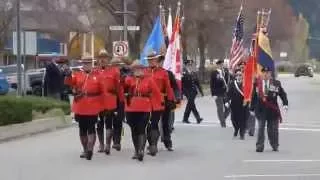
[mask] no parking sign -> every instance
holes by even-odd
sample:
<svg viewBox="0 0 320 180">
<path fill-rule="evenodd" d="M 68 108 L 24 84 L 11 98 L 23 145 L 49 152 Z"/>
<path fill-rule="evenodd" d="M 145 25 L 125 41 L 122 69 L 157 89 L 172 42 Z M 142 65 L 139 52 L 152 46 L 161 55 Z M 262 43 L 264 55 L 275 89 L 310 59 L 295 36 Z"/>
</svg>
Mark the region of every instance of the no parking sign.
<svg viewBox="0 0 320 180">
<path fill-rule="evenodd" d="M 129 55 L 129 51 L 128 42 L 126 41 L 116 41 L 114 42 L 113 43 L 113 56 L 116 57 L 127 57 Z"/>
</svg>

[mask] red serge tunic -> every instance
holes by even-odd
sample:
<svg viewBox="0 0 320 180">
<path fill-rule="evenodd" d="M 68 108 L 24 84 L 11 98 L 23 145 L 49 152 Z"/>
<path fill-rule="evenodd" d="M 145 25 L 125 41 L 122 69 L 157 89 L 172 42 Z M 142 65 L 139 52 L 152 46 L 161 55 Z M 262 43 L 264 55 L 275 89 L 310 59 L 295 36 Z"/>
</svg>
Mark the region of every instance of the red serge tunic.
<svg viewBox="0 0 320 180">
<path fill-rule="evenodd" d="M 95 71 L 94 71 L 90 73 L 86 73 L 82 71 L 78 72 L 74 72 L 71 76 L 65 78 L 65 84 L 66 84 L 70 86 L 78 92 L 79 92 L 84 95 L 78 99 L 76 98 L 75 98 L 72 105 L 72 110 L 75 114 L 82 115 L 97 115 L 102 109 L 102 103 L 101 98 L 104 90 L 100 79 L 99 78 L 99 74 Z"/>
<path fill-rule="evenodd" d="M 114 110 L 117 108 L 117 100 L 118 96 L 119 98 L 123 97 L 120 84 L 120 72 L 119 68 L 113 66 L 109 66 L 108 68 L 102 69 L 99 70 L 102 82 L 103 85 L 105 90 L 103 96 L 102 95 L 103 106 L 103 110 L 109 110 L 107 111 Z"/>
<path fill-rule="evenodd" d="M 124 85 L 126 90 L 127 89 L 128 90 L 129 98 L 126 99 L 125 104 L 125 111 L 128 112 L 151 112 L 152 110 L 152 101 L 150 100 L 154 99 L 160 102 L 162 98 L 161 99 L 161 94 L 157 86 L 153 80 L 149 77 L 126 77 Z"/>
<path fill-rule="evenodd" d="M 169 76 L 167 71 L 165 69 L 161 68 L 149 68 L 146 70 L 148 75 L 154 80 L 157 86 L 161 93 L 161 101 L 159 101 L 156 99 L 152 97 L 152 105 L 153 111 L 163 111 L 165 108 L 165 98 L 170 101 L 174 101 L 175 99 L 173 90 L 170 84 Z"/>
</svg>

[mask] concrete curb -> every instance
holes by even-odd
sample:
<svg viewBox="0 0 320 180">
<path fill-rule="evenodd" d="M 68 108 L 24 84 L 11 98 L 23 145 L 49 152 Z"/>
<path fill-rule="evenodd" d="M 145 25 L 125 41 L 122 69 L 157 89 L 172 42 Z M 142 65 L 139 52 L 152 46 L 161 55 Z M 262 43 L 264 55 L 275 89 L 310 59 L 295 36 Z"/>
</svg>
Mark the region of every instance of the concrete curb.
<svg viewBox="0 0 320 180">
<path fill-rule="evenodd" d="M 0 127 L 0 143 L 2 143 L 18 139 L 36 135 L 38 134 L 50 132 L 60 129 L 67 128 L 72 126 L 72 122 L 70 117 L 67 116 L 63 118 L 59 117 L 48 118 L 44 119 L 34 120 L 30 122 L 5 126 Z"/>
</svg>

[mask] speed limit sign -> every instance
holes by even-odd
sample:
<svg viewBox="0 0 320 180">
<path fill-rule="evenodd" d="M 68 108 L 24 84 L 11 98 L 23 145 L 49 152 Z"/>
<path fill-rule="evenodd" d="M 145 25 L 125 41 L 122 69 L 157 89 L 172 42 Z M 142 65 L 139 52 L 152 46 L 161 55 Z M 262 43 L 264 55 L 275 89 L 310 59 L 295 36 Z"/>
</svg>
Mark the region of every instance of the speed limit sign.
<svg viewBox="0 0 320 180">
<path fill-rule="evenodd" d="M 128 42 L 126 41 L 117 41 L 113 42 L 113 56 L 116 57 L 127 57 L 129 54 Z"/>
</svg>

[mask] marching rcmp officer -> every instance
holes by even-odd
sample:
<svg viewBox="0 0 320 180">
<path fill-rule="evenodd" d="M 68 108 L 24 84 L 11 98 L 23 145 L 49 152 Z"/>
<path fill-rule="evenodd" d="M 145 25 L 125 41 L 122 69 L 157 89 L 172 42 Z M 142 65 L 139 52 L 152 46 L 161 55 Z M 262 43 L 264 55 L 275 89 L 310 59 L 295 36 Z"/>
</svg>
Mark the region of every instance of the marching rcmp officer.
<svg viewBox="0 0 320 180">
<path fill-rule="evenodd" d="M 234 79 L 230 82 L 227 95 L 227 99 L 231 102 L 227 102 L 225 106 L 228 107 L 230 106 L 231 112 L 231 119 L 234 129 L 234 137 L 237 137 L 239 132 L 240 132 L 240 139 L 244 140 L 245 136 L 247 117 L 248 119 L 249 110 L 247 105 L 244 105 L 244 99 L 242 87 L 242 82 L 243 78 L 241 69 L 236 69 L 234 73 Z"/>
<path fill-rule="evenodd" d="M 121 149 L 121 140 L 123 128 L 123 123 L 125 119 L 124 104 L 124 99 L 125 99 L 124 95 L 123 80 L 123 76 L 121 70 L 124 65 L 125 65 L 125 60 L 124 63 L 121 59 L 117 58 L 113 58 L 115 59 L 112 59 L 111 64 L 113 67 L 114 68 L 119 69 L 120 75 L 120 85 L 118 91 L 117 102 L 117 106 L 116 113 L 115 117 L 113 121 L 113 126 L 114 130 L 113 135 L 113 144 L 112 148 L 116 149 L 118 151 L 122 150 Z"/>
<path fill-rule="evenodd" d="M 132 64 L 133 76 L 127 76 L 124 83 L 124 90 L 127 95 L 125 99 L 125 109 L 127 121 L 131 129 L 132 140 L 134 145 L 135 151 L 134 156 L 131 158 L 141 161 L 143 160 L 146 140 L 146 129 L 149 122 L 151 113 L 155 102 L 159 103 L 159 107 L 163 99 L 163 98 L 156 84 L 150 76 L 146 74 L 145 67 L 141 65 L 137 61 Z"/>
<path fill-rule="evenodd" d="M 74 100 L 72 106 L 72 110 L 75 114 L 75 119 L 79 125 L 79 134 L 81 143 L 83 147 L 83 153 L 79 156 L 82 158 L 86 158 L 87 160 L 91 160 L 93 153 L 96 136 L 95 124 L 97 123 L 98 114 L 102 109 L 102 103 L 101 98 L 105 92 L 105 86 L 102 81 L 98 72 L 93 70 L 92 69 L 92 61 L 87 61 L 89 62 L 84 62 L 83 71 L 80 71 L 72 73 L 70 69 L 64 71 L 66 75 L 65 84 L 69 85 L 73 90 Z"/>
<path fill-rule="evenodd" d="M 287 95 L 285 91 L 281 85 L 281 82 L 277 80 L 272 78 L 272 71 L 265 67 L 262 70 L 262 77 L 258 78 L 255 84 L 255 91 L 252 102 L 251 107 L 251 115 L 254 111 L 259 123 L 258 136 L 256 146 L 256 152 L 264 152 L 265 128 L 267 122 L 267 129 L 269 141 L 273 151 L 278 151 L 279 143 L 279 124 L 282 120 L 279 106 L 277 102 L 278 96 L 281 98 L 285 110 L 289 109 L 288 108 L 288 102 Z"/>
<path fill-rule="evenodd" d="M 98 123 L 97 128 L 98 136 L 100 144 L 99 152 L 104 152 L 108 155 L 110 154 L 111 144 L 112 139 L 113 135 L 113 122 L 116 118 L 115 114 L 117 106 L 117 99 L 119 96 L 120 90 L 119 92 L 120 86 L 120 72 L 119 68 L 110 65 L 110 61 L 111 57 L 106 50 L 102 50 L 99 54 L 99 60 L 102 65 L 99 71 L 101 78 L 105 85 L 106 92 L 102 98 L 103 104 L 103 110 Z M 106 133 L 105 146 L 104 144 L 104 127 L 106 127 Z M 121 148 L 119 143 L 118 145 L 119 149 Z"/>
<path fill-rule="evenodd" d="M 183 123 L 190 123 L 189 121 L 189 117 L 191 112 L 193 113 L 196 119 L 198 124 L 202 122 L 203 119 L 201 118 L 199 113 L 196 107 L 195 100 L 199 90 L 202 96 L 204 96 L 204 94 L 198 78 L 196 74 L 192 71 L 191 66 L 188 61 L 186 61 L 184 62 L 185 66 L 183 70 L 182 85 L 182 91 L 183 95 L 185 95 L 187 99 L 187 103 L 183 118 Z"/>
<path fill-rule="evenodd" d="M 151 122 L 148 128 L 148 134 L 149 150 L 149 154 L 153 156 L 157 154 L 158 150 L 157 146 L 160 135 L 159 126 L 159 122 L 162 116 L 165 109 L 165 105 L 169 106 L 171 110 L 174 109 L 175 101 L 173 90 L 171 87 L 169 78 L 168 73 L 165 69 L 162 68 L 161 63 L 163 59 L 162 57 L 154 52 L 147 56 L 149 66 L 146 70 L 147 75 L 149 75 L 154 81 L 162 94 L 162 98 L 160 104 L 156 98 L 152 98 L 152 107 Z M 169 129 L 169 124 L 168 119 L 164 119 L 167 126 Z M 167 144 L 167 149 L 172 150 L 169 143 Z"/>
<path fill-rule="evenodd" d="M 226 119 L 228 116 L 230 112 L 230 108 L 223 106 L 225 105 L 225 101 L 226 95 L 228 88 L 228 83 L 229 76 L 228 74 L 223 67 L 223 60 L 218 60 L 216 63 L 217 67 L 218 68 L 211 73 L 210 84 L 211 93 L 215 100 L 217 108 L 217 112 L 221 127 L 225 128 L 226 126 Z"/>
</svg>

